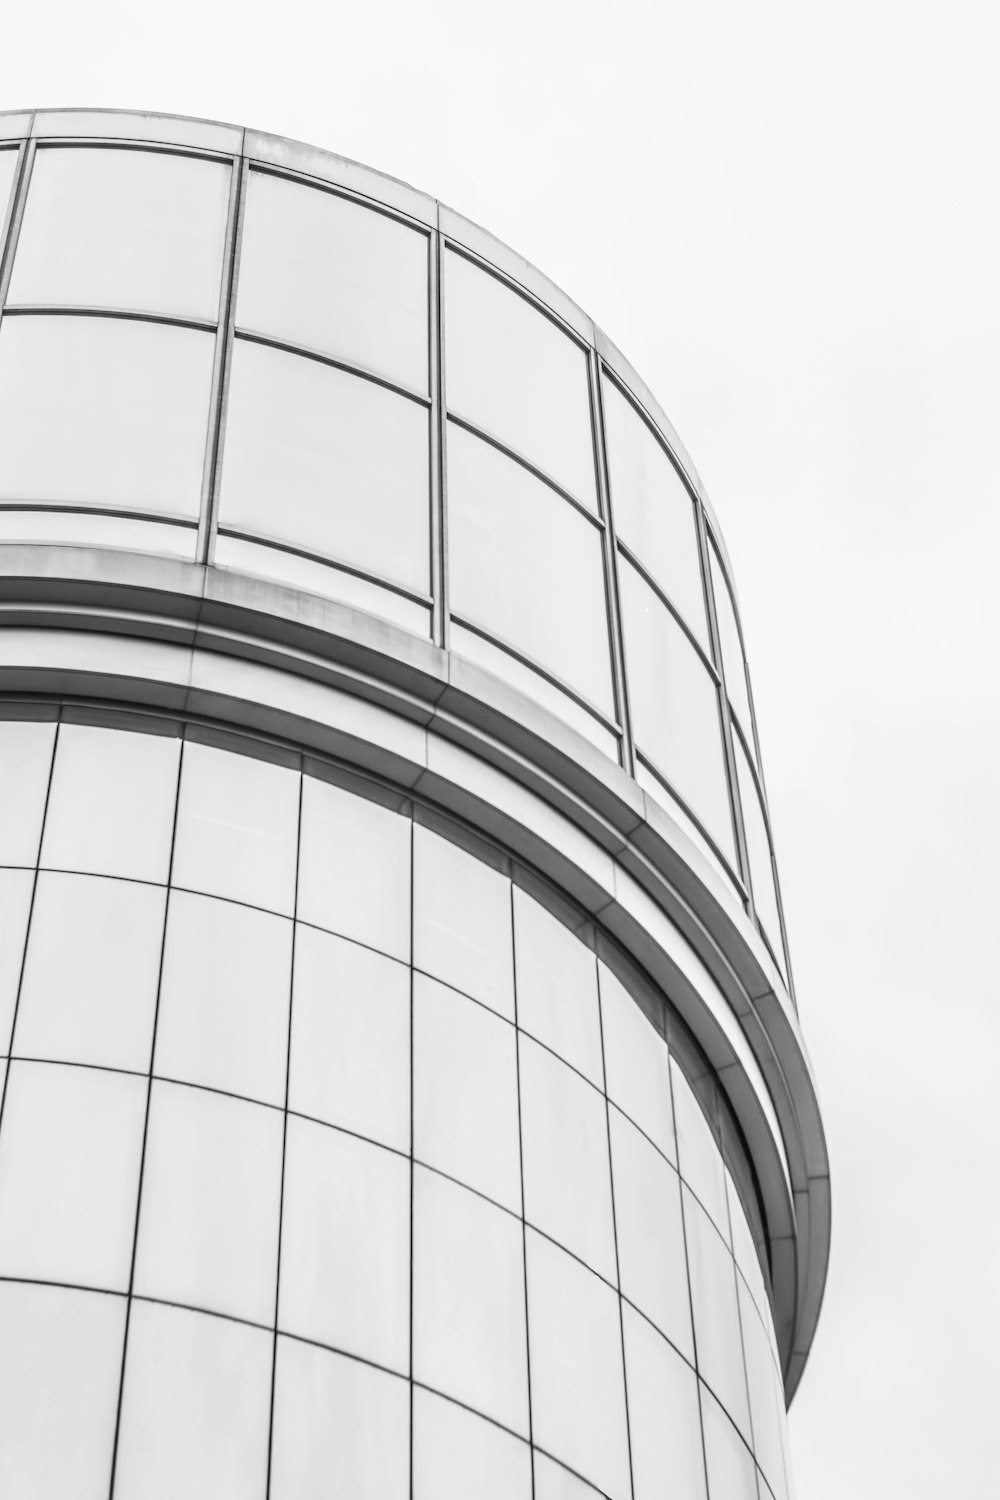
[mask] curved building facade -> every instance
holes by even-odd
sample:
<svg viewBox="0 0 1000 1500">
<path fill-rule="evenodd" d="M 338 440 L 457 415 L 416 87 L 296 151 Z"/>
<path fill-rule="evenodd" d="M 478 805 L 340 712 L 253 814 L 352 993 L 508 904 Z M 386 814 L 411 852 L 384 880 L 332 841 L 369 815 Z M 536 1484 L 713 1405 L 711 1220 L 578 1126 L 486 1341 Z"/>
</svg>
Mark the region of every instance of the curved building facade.
<svg viewBox="0 0 1000 1500">
<path fill-rule="evenodd" d="M 785 1413 L 806 1361 L 822 1297 L 829 1242 L 828 1166 L 812 1077 L 799 1028 L 736 594 L 719 526 L 693 466 L 651 393 L 602 332 L 534 267 L 435 200 L 338 156 L 207 121 L 55 110 L 0 119 L 0 1490 L 17 1500 L 203 1496 L 218 1500 L 653 1500 L 785 1500 L 792 1492 Z"/>
</svg>

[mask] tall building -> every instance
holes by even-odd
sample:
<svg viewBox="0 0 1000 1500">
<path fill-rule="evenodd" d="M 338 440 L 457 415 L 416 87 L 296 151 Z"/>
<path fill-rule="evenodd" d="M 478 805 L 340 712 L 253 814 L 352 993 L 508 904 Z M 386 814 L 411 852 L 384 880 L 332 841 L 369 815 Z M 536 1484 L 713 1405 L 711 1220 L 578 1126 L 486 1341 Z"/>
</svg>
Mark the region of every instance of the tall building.
<svg viewBox="0 0 1000 1500">
<path fill-rule="evenodd" d="M 803 1371 L 821 1300 L 829 1240 L 828 1158 L 794 998 L 736 595 L 720 529 L 691 462 L 647 387 L 601 331 L 543 275 L 479 228 L 416 190 L 321 150 L 226 125 L 134 114 L 60 111 L 0 117 L 0 1067 L 0 1491 L 7 1500 L 556 1500 L 785 1500 L 791 1491 L 784 1407 Z"/>
</svg>

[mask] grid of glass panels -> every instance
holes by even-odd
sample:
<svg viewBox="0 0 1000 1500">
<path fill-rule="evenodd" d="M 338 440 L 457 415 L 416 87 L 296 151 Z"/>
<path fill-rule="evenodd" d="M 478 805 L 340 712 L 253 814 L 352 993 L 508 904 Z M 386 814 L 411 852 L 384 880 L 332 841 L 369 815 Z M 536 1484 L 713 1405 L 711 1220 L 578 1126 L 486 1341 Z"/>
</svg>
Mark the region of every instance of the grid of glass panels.
<svg viewBox="0 0 1000 1500">
<path fill-rule="evenodd" d="M 752 1232 L 678 1038 L 670 1044 L 607 961 L 485 847 L 470 847 L 384 787 L 363 798 L 274 746 L 262 760 L 165 721 L 153 732 L 85 722 L 64 710 L 60 721 L 0 720 L 0 1473 L 19 1500 L 185 1493 L 222 1499 L 343 1495 L 356 1500 L 548 1500 L 590 1496 L 642 1500 L 670 1491 L 711 1500 L 789 1495 L 786 1429 L 769 1300 Z"/>
<path fill-rule="evenodd" d="M 243 159 L 179 148 L 77 139 L 0 147 L 0 197 L 8 222 L 0 286 L 0 540 L 77 543 L 159 552 L 266 577 L 377 615 L 450 649 L 538 701 L 632 771 L 746 900 L 782 966 L 782 937 L 743 649 L 732 592 L 697 502 L 660 432 L 584 339 L 517 284 L 449 238 L 348 192 Z M 744 797 L 739 742 L 751 756 L 753 795 Z"/>
</svg>

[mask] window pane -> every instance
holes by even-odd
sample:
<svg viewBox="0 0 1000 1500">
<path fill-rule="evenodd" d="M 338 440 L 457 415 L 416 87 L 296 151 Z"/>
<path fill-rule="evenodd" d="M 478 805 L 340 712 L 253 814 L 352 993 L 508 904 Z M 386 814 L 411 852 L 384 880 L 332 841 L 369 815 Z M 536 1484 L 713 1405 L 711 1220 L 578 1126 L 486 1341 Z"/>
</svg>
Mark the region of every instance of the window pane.
<svg viewBox="0 0 1000 1500">
<path fill-rule="evenodd" d="M 604 378 L 602 383 L 612 501 L 617 536 L 630 548 L 668 596 L 703 644 L 708 639 L 694 505 L 691 496 L 666 452 L 644 419 L 613 383 Z"/>
<path fill-rule="evenodd" d="M 304 778 L 297 916 L 302 920 L 337 933 L 408 963 L 410 955 L 410 870 L 411 820 L 343 789 L 308 776 Z"/>
<path fill-rule="evenodd" d="M 293 924 L 287 919 L 230 902 L 174 891 L 170 896 L 154 1062 L 156 1074 L 284 1106 L 285 1096 Z"/>
<path fill-rule="evenodd" d="M 533 1454 L 535 1486 L 534 1494 L 535 1500 L 601 1500 L 599 1492 L 562 1466 L 536 1449 Z"/>
<path fill-rule="evenodd" d="M 267 1324 L 274 1320 L 282 1150 L 282 1117 L 280 1112 L 190 1087 L 159 1082 L 152 1085 L 135 1280 L 136 1293 L 206 1308 Z"/>
<path fill-rule="evenodd" d="M 420 974 L 414 976 L 414 1157 L 471 1186 L 516 1213 L 521 1213 L 521 1193 L 515 1029 L 480 1005 Z"/>
<path fill-rule="evenodd" d="M 25 510 L 1 509 L 0 514 L 0 540 L 13 543 L 32 542 L 108 547 L 177 557 L 188 562 L 195 562 L 197 531 L 195 523 L 157 522 L 118 515 L 66 510 Z"/>
<path fill-rule="evenodd" d="M 278 1338 L 270 1493 L 271 1500 L 394 1500 L 409 1500 L 409 1388 L 405 1381 L 356 1361 L 283 1336 Z"/>
<path fill-rule="evenodd" d="M 636 1129 L 614 1108 L 610 1109 L 610 1120 L 617 1241 L 622 1294 L 631 1300 L 690 1361 L 694 1360 L 687 1270 L 679 1183 L 675 1171 Z"/>
<path fill-rule="evenodd" d="M 16 173 L 18 160 L 18 153 L 16 149 L 7 149 L 0 152 L 0 226 L 6 214 L 11 190 Z"/>
<path fill-rule="evenodd" d="M 521 1222 L 466 1190 L 418 1167 L 414 1174 L 414 1316 L 413 1323 L 414 1377 L 527 1436 L 529 1428 L 523 1244 Z"/>
<path fill-rule="evenodd" d="M 300 775 L 288 768 L 193 742 L 185 743 L 173 867 L 173 884 L 266 908 L 285 915 L 293 915 Z"/>
<path fill-rule="evenodd" d="M 609 1167 L 606 1107 L 603 1096 L 565 1065 L 525 1036 L 520 1041 L 520 1067 L 525 1218 L 584 1260 L 611 1283 L 617 1281 Z"/>
<path fill-rule="evenodd" d="M 746 1281 L 750 1292 L 767 1330 L 771 1346 L 775 1344 L 769 1299 L 765 1284 L 765 1275 L 750 1226 L 738 1192 L 731 1177 L 726 1173 L 727 1191 L 734 1258 L 739 1269 Z"/>
<path fill-rule="evenodd" d="M 251 170 L 241 253 L 237 315 L 238 326 L 335 356 L 427 393 L 428 383 L 428 238 L 393 219 L 335 194 Z"/>
<path fill-rule="evenodd" d="M 708 671 L 670 613 L 635 569 L 620 555 L 619 566 L 624 637 L 633 723 L 638 745 L 698 817 L 726 855 L 732 856 L 734 842 L 726 776 L 717 689 Z"/>
<path fill-rule="evenodd" d="M 429 419 L 425 407 L 350 373 L 286 352 L 237 339 L 234 351 L 227 421 L 219 524 L 283 542 L 351 565 L 420 592 L 429 589 Z"/>
<path fill-rule="evenodd" d="M 731 705 L 748 739 L 752 744 L 753 736 L 745 660 L 737 623 L 735 610 L 730 591 L 714 547 L 710 545 L 709 553 L 712 582 L 722 653 L 726 687 Z"/>
<path fill-rule="evenodd" d="M 226 164 L 156 152 L 76 147 L 71 149 L 43 148 L 36 152 L 9 292 L 9 302 L 125 308 L 210 320 L 217 319 L 231 167 Z"/>
<path fill-rule="evenodd" d="M 107 506 L 198 519 L 215 335 L 179 327 L 97 317 L 5 317 L 0 332 L 0 498 Z"/>
<path fill-rule="evenodd" d="M 10 1064 L 0 1142 L 0 1274 L 65 1282 L 124 1291 L 128 1288 L 137 1200 L 146 1096 L 145 1080 L 84 1068 L 22 1062 Z"/>
<path fill-rule="evenodd" d="M 60 728 L 58 752 L 54 766 L 41 863 L 51 868 L 126 877 L 141 881 L 167 882 L 176 797 L 180 742 L 177 738 L 64 723 Z"/>
<path fill-rule="evenodd" d="M 4 1493 L 13 1500 L 106 1500 L 109 1489 L 121 1367 L 125 1304 L 121 1298 L 58 1288 L 0 1283 L 0 1447 Z"/>
<path fill-rule="evenodd" d="M 604 1491 L 613 1500 L 625 1500 L 630 1495 L 629 1464 L 618 1295 L 576 1261 L 529 1229 L 527 1237 L 527 1261 L 533 1431 L 535 1441 Z"/>
<path fill-rule="evenodd" d="M 37 860 L 56 729 L 56 724 L 9 720 L 0 722 L 0 865 L 34 866 Z"/>
<path fill-rule="evenodd" d="M 620 981 L 602 962 L 599 967 L 604 1046 L 608 1096 L 622 1109 L 672 1162 L 676 1162 L 671 1103 L 670 1074 L 667 1044 Z"/>
<path fill-rule="evenodd" d="M 696 1374 L 649 1324 L 629 1307 L 623 1306 L 623 1318 L 628 1395 L 630 1438 L 635 1500 L 659 1500 L 668 1479 L 671 1492 L 688 1500 L 705 1500 L 705 1478 Z"/>
<path fill-rule="evenodd" d="M 164 888 L 134 882 L 42 871 L 38 878 L 13 1049 L 19 1055 L 147 1072 L 149 1065 L 162 945 L 165 898 Z"/>
<path fill-rule="evenodd" d="M 532 1467 L 529 1447 L 500 1428 L 457 1405 L 418 1387 L 413 1391 L 413 1500 L 522 1500 L 532 1500 Z"/>
<path fill-rule="evenodd" d="M 517 886 L 513 887 L 518 1025 L 554 1050 L 561 1057 L 584 1073 L 597 1087 L 603 1087 L 600 1022 L 597 999 L 597 967 L 594 953 L 554 916 Z"/>
<path fill-rule="evenodd" d="M 182 1495 L 192 1500 L 247 1500 L 265 1495 L 273 1335 L 222 1318 L 136 1301 L 130 1319 L 115 1486 L 116 1500 L 170 1500 Z"/>
<path fill-rule="evenodd" d="M 768 938 L 783 976 L 784 968 L 774 871 L 763 806 L 750 767 L 749 761 L 738 737 L 734 736 L 734 746 L 741 805 L 750 866 L 750 874 L 756 914 Z"/>
<path fill-rule="evenodd" d="M 419 825 L 414 825 L 414 966 L 477 999 L 513 1021 L 514 1017 L 510 880 L 454 844 Z"/>
<path fill-rule="evenodd" d="M 735 1269 L 729 1251 L 699 1204 L 684 1189 L 684 1209 L 698 1365 L 699 1372 L 748 1439 L 750 1435 L 749 1415 L 737 1299 Z"/>
<path fill-rule="evenodd" d="M 786 1419 L 783 1393 L 763 1325 L 744 1285 L 739 1283 L 739 1296 L 755 1454 L 766 1480 L 777 1500 L 787 1500 L 787 1487 L 785 1478 L 783 1430 Z"/>
<path fill-rule="evenodd" d="M 398 963 L 358 945 L 299 924 L 296 935 L 288 1108 L 408 1153 L 410 1145 L 410 970 Z"/>
<path fill-rule="evenodd" d="M 501 452 L 452 423 L 448 427 L 448 538 L 452 610 L 535 660 L 608 715 L 614 715 L 601 532 L 545 483 Z"/>
<path fill-rule="evenodd" d="M 34 878 L 33 872 L 26 870 L 0 869 L 0 1056 L 8 1053 L 21 973 Z"/>
<path fill-rule="evenodd" d="M 706 1462 L 711 1500 L 759 1500 L 755 1467 L 750 1451 L 720 1405 L 703 1386 L 701 1393 Z"/>
<path fill-rule="evenodd" d="M 458 254 L 446 254 L 444 298 L 448 408 L 501 439 L 595 511 L 597 507 L 587 359 L 582 349 L 523 297 Z"/>
<path fill-rule="evenodd" d="M 334 1129 L 289 1116 L 286 1148 L 279 1323 L 282 1330 L 352 1353 L 405 1374 L 409 1371 L 410 1165 L 405 1158 Z"/>
<path fill-rule="evenodd" d="M 724 1165 L 720 1147 L 709 1125 L 704 1112 L 692 1089 L 675 1063 L 672 1067 L 674 1107 L 678 1140 L 679 1168 L 681 1175 L 698 1198 L 728 1244 L 730 1238 Z"/>
</svg>

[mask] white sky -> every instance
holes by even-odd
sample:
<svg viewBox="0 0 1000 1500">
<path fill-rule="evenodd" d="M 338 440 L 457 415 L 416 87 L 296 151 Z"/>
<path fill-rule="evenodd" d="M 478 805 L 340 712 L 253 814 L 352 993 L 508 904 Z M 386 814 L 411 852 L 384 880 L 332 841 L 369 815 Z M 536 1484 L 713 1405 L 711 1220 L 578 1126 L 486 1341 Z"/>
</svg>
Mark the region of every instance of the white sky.
<svg viewBox="0 0 1000 1500">
<path fill-rule="evenodd" d="M 1000 820 L 995 741 L 1000 721 L 996 569 L 1000 543 L 997 431 L 1000 333 L 1000 9 L 987 3 L 868 0 L 821 6 L 797 0 L 514 1 L 498 7 L 443 1 L 225 7 L 216 0 L 155 5 L 51 2 L 5 8 L 0 55 L 0 107 L 107 104 L 204 115 L 292 135 L 357 158 L 434 193 L 525 253 L 591 312 L 658 393 L 706 481 L 725 530 L 742 600 L 801 1008 L 825 1109 L 834 1175 L 834 1250 L 824 1318 L 791 1421 L 800 1500 L 1000 1495 L 996 1423 L 1000 1401 L 1000 1143 L 994 1067 L 1000 1046 L 995 968 Z"/>
</svg>

